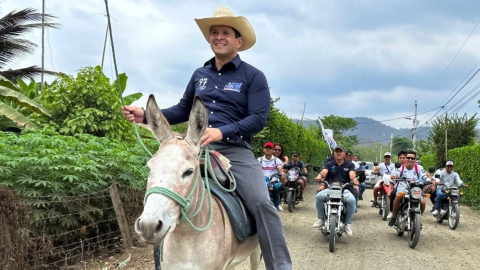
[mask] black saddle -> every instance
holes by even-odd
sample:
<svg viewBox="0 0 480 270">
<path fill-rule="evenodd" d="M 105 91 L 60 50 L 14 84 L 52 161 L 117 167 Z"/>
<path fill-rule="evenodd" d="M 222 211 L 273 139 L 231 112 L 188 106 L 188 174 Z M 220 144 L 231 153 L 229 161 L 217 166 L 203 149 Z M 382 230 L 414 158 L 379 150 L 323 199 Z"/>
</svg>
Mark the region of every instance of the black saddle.
<svg viewBox="0 0 480 270">
<path fill-rule="evenodd" d="M 246 209 L 238 196 L 234 192 L 230 193 L 225 191 L 219 187 L 217 183 L 215 183 L 213 179 L 208 179 L 209 183 L 211 192 L 215 197 L 219 199 L 225 208 L 229 218 L 232 228 L 234 234 L 238 241 L 242 243 L 246 242 L 248 238 L 256 234 L 256 230 L 255 221 L 252 214 Z"/>
</svg>

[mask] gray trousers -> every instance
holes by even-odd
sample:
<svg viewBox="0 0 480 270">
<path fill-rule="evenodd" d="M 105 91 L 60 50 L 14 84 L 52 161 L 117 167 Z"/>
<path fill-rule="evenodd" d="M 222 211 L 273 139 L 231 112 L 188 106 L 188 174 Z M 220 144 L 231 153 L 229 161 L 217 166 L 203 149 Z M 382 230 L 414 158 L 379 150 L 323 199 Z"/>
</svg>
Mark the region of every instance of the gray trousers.
<svg viewBox="0 0 480 270">
<path fill-rule="evenodd" d="M 264 176 L 260 166 L 251 149 L 244 146 L 231 144 L 223 142 L 216 142 L 211 144 L 215 149 L 230 160 L 232 166 L 231 169 L 236 179 L 237 183 L 236 191 L 241 198 L 245 206 L 252 214 L 256 220 L 257 233 L 261 249 L 265 264 L 267 270 L 292 270 L 292 263 L 286 242 L 282 224 L 277 209 L 275 209 L 269 195 Z"/>
</svg>

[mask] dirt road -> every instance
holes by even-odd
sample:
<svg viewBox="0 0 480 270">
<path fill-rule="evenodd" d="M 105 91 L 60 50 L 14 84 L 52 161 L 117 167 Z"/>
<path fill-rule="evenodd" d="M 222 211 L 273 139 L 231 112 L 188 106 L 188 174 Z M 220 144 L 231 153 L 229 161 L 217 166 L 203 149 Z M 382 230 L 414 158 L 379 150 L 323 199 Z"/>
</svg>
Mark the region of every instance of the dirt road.
<svg viewBox="0 0 480 270">
<path fill-rule="evenodd" d="M 450 230 L 447 224 L 438 224 L 428 211 L 422 217 L 423 226 L 420 241 L 415 249 L 409 249 L 406 236 L 398 237 L 393 229 L 388 227 L 386 222 L 382 221 L 377 209 L 371 208 L 372 189 L 367 189 L 364 196 L 364 200 L 360 202 L 360 207 L 354 217 L 353 237 L 343 236 L 336 242 L 336 249 L 334 253 L 329 252 L 327 239 L 316 229 L 311 227 L 316 218 L 314 202 L 315 189 L 316 185 L 309 185 L 306 190 L 305 201 L 299 204 L 292 214 L 286 209 L 280 213 L 293 262 L 293 269 L 305 270 L 312 269 L 419 269 L 423 268 L 442 269 L 480 269 L 480 213 L 462 205 L 461 209 L 461 217 L 460 224 L 455 231 Z M 153 269 L 152 251 L 151 247 L 133 249 L 131 259 L 124 269 Z M 125 258 L 125 255 L 111 258 L 109 264 L 114 265 Z M 248 270 L 250 265 L 246 262 L 236 269 Z M 431 209 L 431 205 L 427 205 L 427 209 Z M 263 265 L 260 269 L 266 269 Z"/>
</svg>

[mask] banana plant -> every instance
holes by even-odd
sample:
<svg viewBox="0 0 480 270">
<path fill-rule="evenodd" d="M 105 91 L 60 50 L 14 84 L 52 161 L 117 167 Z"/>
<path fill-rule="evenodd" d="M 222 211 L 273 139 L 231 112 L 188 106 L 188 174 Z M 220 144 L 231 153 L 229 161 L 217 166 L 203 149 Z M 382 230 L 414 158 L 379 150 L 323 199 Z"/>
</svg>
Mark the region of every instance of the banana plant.
<svg viewBox="0 0 480 270">
<path fill-rule="evenodd" d="M 126 88 L 128 77 L 125 73 L 121 73 L 123 74 L 119 74 L 119 79 L 121 91 L 121 94 L 123 97 L 124 103 L 126 105 L 130 105 L 134 102 L 140 99 L 143 95 L 143 94 L 139 92 L 125 96 L 124 97 L 123 94 Z M 112 85 L 116 88 L 117 88 L 117 80 L 115 80 Z"/>
<path fill-rule="evenodd" d="M 125 96 L 124 97 L 123 94 L 126 88 L 128 77 L 125 73 L 121 73 L 123 74 L 119 74 L 119 78 L 121 91 L 122 96 L 123 96 L 124 104 L 128 106 L 129 105 L 138 100 L 143 96 L 143 94 L 139 92 Z M 145 138 L 154 139 L 150 131 L 142 126 L 138 125 L 138 130 L 140 137 Z M 117 89 L 117 80 L 115 80 L 112 85 L 116 87 Z"/>
<path fill-rule="evenodd" d="M 21 111 L 24 108 L 37 113 L 48 116 L 51 116 L 51 112 L 47 109 L 32 99 L 24 95 L 22 89 L 17 86 L 3 76 L 0 76 L 0 116 L 4 116 L 0 118 L 0 129 L 12 126 L 12 121 L 17 127 L 32 128 L 37 128 L 37 126 L 24 115 Z"/>
</svg>

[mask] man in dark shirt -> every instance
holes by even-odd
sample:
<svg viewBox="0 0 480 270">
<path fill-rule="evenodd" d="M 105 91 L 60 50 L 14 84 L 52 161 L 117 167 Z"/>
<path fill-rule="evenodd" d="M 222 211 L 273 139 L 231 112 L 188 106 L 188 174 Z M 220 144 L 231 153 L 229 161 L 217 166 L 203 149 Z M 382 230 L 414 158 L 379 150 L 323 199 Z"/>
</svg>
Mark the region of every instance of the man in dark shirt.
<svg viewBox="0 0 480 270">
<path fill-rule="evenodd" d="M 237 180 L 237 191 L 245 205 L 255 218 L 260 245 L 265 263 L 267 269 L 292 269 L 292 263 L 286 243 L 280 218 L 269 197 L 262 171 L 255 158 L 251 146 L 252 136 L 262 130 L 266 122 L 270 104 L 270 94 L 265 75 L 261 71 L 241 60 L 237 52 L 249 49 L 254 45 L 256 40 L 254 30 L 246 18 L 241 16 L 235 16 L 230 9 L 222 7 L 216 10 L 213 17 L 195 20 L 215 55 L 215 56 L 194 72 L 189 82 L 182 98 L 178 104 L 161 112 L 171 125 L 187 121 L 196 95 L 201 97 L 208 111 L 208 126 L 201 140 L 201 147 L 211 145 L 230 160 L 232 165 L 231 169 Z M 146 123 L 144 110 L 137 107 L 125 106 L 122 110 L 127 120 Z"/>
<path fill-rule="evenodd" d="M 356 177 L 354 164 L 345 160 L 345 150 L 342 146 L 338 145 L 334 148 L 334 160 L 326 163 L 323 169 L 316 178 L 320 180 L 325 179 L 328 174 L 329 183 L 338 182 L 343 184 L 353 182 L 357 185 L 359 184 L 355 177 Z M 321 228 L 324 224 L 324 205 L 326 196 L 330 194 L 330 190 L 326 189 L 323 185 L 316 191 L 320 191 L 316 196 L 317 221 L 313 225 L 314 228 Z M 345 201 L 347 211 L 345 231 L 347 235 L 352 236 L 352 229 L 351 225 L 353 221 L 353 216 L 356 209 L 356 202 L 355 198 L 348 189 L 344 189 L 342 194 L 348 195 Z"/>
</svg>

